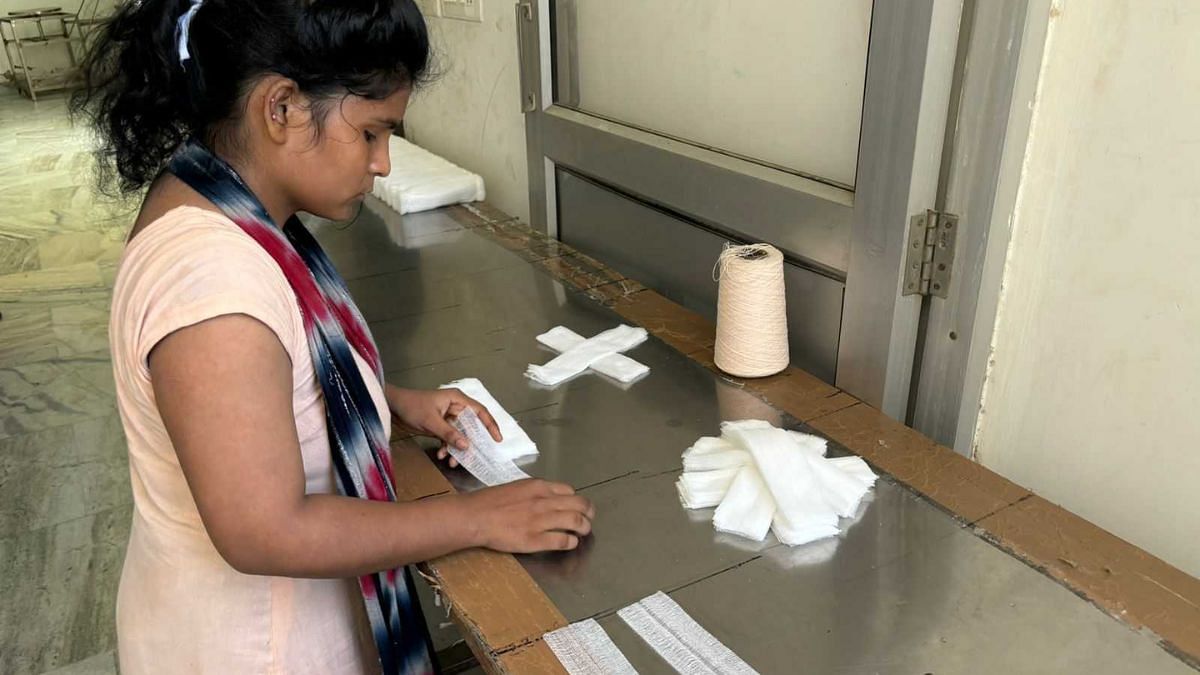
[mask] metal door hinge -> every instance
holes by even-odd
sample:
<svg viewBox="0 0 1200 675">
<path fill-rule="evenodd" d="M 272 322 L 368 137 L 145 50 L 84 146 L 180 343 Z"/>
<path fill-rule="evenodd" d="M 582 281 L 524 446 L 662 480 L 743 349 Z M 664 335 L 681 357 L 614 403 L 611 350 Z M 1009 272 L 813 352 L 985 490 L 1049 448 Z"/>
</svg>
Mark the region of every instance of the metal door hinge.
<svg viewBox="0 0 1200 675">
<path fill-rule="evenodd" d="M 922 295 L 946 298 L 951 278 L 959 218 L 957 215 L 928 210 L 911 218 L 902 295 Z"/>
</svg>

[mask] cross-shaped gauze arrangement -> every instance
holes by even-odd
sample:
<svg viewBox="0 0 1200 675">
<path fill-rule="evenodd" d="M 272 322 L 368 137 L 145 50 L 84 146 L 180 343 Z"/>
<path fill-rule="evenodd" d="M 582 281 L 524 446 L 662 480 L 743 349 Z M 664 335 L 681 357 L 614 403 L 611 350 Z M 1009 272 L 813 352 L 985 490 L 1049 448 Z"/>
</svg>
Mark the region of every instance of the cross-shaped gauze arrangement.
<svg viewBox="0 0 1200 675">
<path fill-rule="evenodd" d="M 593 370 L 623 383 L 631 382 L 650 372 L 648 367 L 621 354 L 645 341 L 648 337 L 646 329 L 622 325 L 586 339 L 566 327 L 558 326 L 536 337 L 539 343 L 560 354 L 544 365 L 529 364 L 525 375 L 542 385 L 553 387 L 589 369 Z"/>
</svg>

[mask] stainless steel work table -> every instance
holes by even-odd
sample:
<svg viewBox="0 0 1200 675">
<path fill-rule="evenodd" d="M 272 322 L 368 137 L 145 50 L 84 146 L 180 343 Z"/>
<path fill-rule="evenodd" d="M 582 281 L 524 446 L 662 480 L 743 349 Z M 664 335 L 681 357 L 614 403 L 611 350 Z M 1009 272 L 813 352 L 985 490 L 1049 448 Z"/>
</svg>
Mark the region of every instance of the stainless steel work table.
<svg viewBox="0 0 1200 675">
<path fill-rule="evenodd" d="M 691 616 L 762 673 L 1155 673 L 1194 672 L 1147 637 L 1112 619 L 1059 584 L 981 538 L 968 526 L 884 475 L 843 537 L 794 548 L 714 533 L 710 510 L 691 512 L 682 509 L 673 485 L 681 469 L 680 453 L 700 436 L 717 434 L 720 421 L 754 417 L 797 429 L 807 428 L 655 338 L 628 354 L 652 369 L 646 378 L 627 387 L 588 373 L 551 390 L 540 387 L 522 375 L 527 364 L 549 361 L 553 353 L 535 344 L 535 335 L 561 324 L 586 337 L 625 321 L 593 298 L 559 282 L 525 256 L 488 239 L 442 211 L 399 217 L 374 202 L 351 227 L 317 224 L 314 230 L 346 279 L 379 344 L 390 381 L 400 386 L 434 387 L 461 377 L 479 377 L 536 441 L 542 454 L 524 467 L 531 475 L 568 482 L 596 503 L 595 533 L 576 552 L 517 557 L 523 566 L 570 622 L 595 616 L 641 673 L 672 672 L 615 614 L 619 608 L 657 591 L 667 591 Z M 460 639 L 426 594 L 425 606 L 439 650 Z M 458 490 L 473 490 L 479 485 L 462 471 L 445 471 Z M 832 454 L 848 452 L 831 442 Z"/>
</svg>

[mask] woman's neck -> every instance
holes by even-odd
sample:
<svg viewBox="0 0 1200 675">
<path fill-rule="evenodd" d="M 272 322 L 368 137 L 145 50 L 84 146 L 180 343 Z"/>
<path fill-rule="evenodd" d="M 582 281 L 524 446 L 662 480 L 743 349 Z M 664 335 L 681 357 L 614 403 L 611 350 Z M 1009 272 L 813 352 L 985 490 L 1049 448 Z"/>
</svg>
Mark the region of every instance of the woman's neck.
<svg viewBox="0 0 1200 675">
<path fill-rule="evenodd" d="M 281 227 L 295 214 L 297 209 L 292 201 L 278 184 L 265 175 L 253 165 L 234 161 L 226 159 L 263 205 L 276 226 Z"/>
</svg>

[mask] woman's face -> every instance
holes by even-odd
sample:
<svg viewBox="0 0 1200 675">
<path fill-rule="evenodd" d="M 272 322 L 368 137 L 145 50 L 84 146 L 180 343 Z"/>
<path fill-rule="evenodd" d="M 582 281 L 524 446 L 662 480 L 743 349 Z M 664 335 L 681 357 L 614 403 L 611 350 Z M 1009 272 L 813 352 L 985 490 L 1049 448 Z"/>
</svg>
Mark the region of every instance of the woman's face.
<svg viewBox="0 0 1200 675">
<path fill-rule="evenodd" d="M 299 209 L 331 220 L 348 220 L 356 215 L 366 194 L 371 193 L 375 177 L 390 173 L 389 138 L 404 117 L 411 90 L 406 87 L 379 101 L 352 96 L 334 103 L 326 115 L 321 132 L 314 143 L 311 135 L 304 144 L 297 143 L 293 152 L 286 154 L 287 167 L 280 167 L 287 177 L 289 197 Z"/>
</svg>

